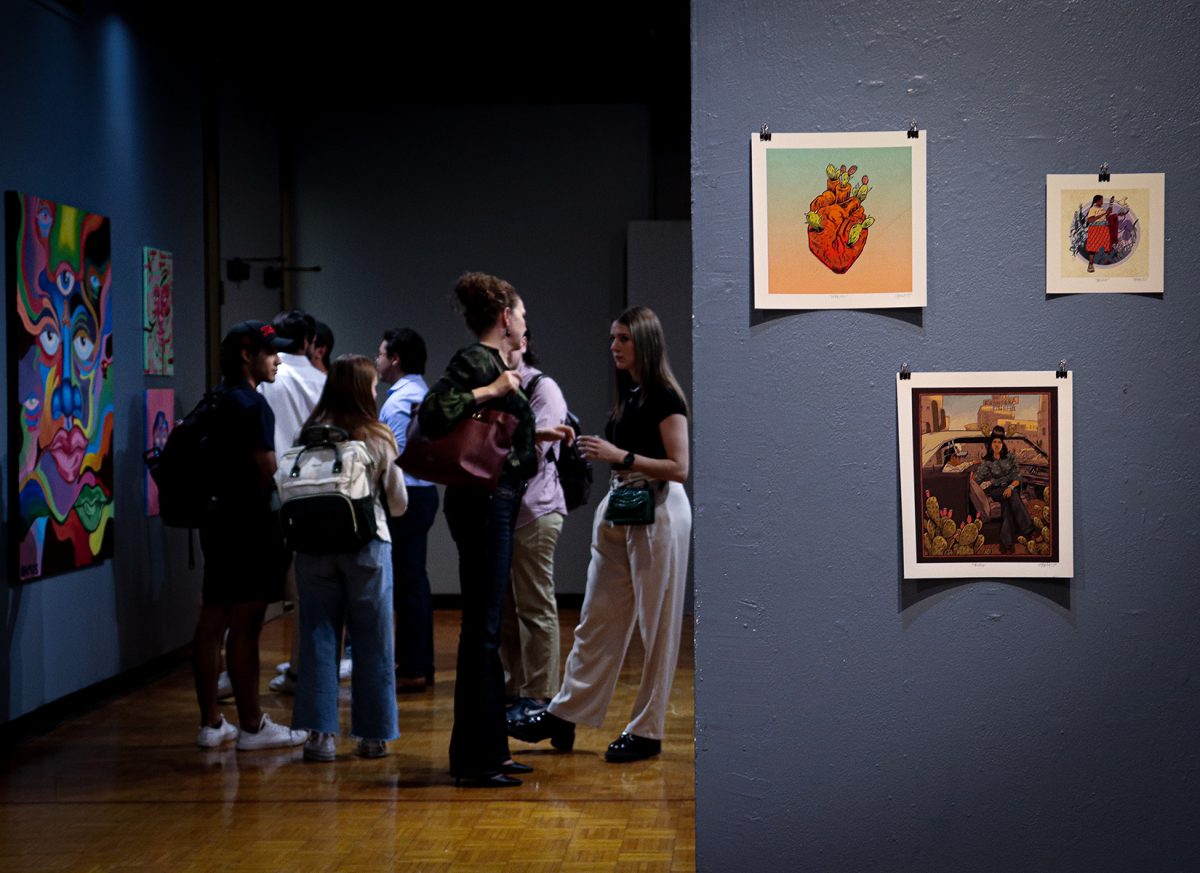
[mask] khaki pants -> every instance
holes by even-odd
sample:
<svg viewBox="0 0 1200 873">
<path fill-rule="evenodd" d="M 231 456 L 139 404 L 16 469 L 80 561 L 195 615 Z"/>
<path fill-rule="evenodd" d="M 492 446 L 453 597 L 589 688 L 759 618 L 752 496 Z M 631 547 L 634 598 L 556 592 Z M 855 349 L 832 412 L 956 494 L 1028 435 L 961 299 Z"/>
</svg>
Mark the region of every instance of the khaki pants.
<svg viewBox="0 0 1200 873">
<path fill-rule="evenodd" d="M 692 514 L 683 485 L 672 482 L 657 496 L 655 523 L 644 526 L 610 526 L 602 520 L 608 501 L 607 496 L 596 510 L 587 583 L 581 618 L 565 670 L 562 687 L 548 708 L 554 715 L 578 724 L 601 727 L 636 624 L 646 653 L 631 720 L 623 731 L 647 738 L 661 740 L 679 651 Z"/>
<path fill-rule="evenodd" d="M 515 530 L 510 591 L 505 601 L 500 652 L 506 675 L 506 695 L 550 699 L 558 689 L 560 669 L 559 632 L 554 580 L 554 552 L 564 522 L 560 513 L 549 513 Z"/>
</svg>

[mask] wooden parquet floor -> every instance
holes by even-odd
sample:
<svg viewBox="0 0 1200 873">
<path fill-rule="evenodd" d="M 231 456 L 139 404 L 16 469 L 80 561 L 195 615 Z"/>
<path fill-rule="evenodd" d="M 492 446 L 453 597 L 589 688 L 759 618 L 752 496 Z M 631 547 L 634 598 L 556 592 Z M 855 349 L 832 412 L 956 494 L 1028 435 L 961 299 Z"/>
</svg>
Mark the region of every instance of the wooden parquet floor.
<svg viewBox="0 0 1200 873">
<path fill-rule="evenodd" d="M 642 661 L 636 637 L 604 729 L 580 728 L 571 755 L 512 741 L 515 758 L 536 768 L 520 788 L 489 790 L 457 788 L 448 774 L 447 749 L 451 724 L 458 612 L 440 611 L 436 614 L 437 677 L 430 692 L 399 696 L 401 738 L 389 744 L 390 756 L 377 761 L 355 758 L 352 740 L 342 739 L 336 763 L 303 763 L 300 749 L 238 753 L 231 745 L 210 752 L 194 747 L 196 714 L 189 668 L 181 667 L 165 678 L 10 749 L 0 763 L 0 871 L 286 871 L 292 873 L 335 871 L 694 871 L 693 658 L 688 621 L 661 757 L 626 765 L 605 764 L 602 752 L 626 723 Z M 263 688 L 288 650 L 292 622 L 289 616 L 268 624 L 263 635 Z M 277 721 L 290 722 L 291 699 L 265 692 L 264 707 Z M 579 612 L 562 611 L 564 657 Z M 342 723 L 348 728 L 349 685 L 343 685 Z"/>
</svg>

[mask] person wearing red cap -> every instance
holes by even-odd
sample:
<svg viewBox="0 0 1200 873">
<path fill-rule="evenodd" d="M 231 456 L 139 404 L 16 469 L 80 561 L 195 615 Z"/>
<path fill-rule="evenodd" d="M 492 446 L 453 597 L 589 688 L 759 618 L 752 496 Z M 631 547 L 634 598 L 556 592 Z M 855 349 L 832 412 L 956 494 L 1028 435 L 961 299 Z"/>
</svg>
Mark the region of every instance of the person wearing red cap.
<svg viewBox="0 0 1200 873">
<path fill-rule="evenodd" d="M 220 344 L 222 379 L 204 458 L 197 459 L 198 471 L 211 476 L 215 501 L 200 534 L 204 560 L 202 607 L 193 642 L 193 669 L 201 722 L 196 744 L 203 748 L 215 748 L 236 738 L 238 750 L 287 747 L 302 744 L 307 734 L 275 723 L 259 707 L 259 636 L 267 604 L 282 598 L 284 574 L 291 560 L 270 505 L 275 466 L 274 416 L 269 405 L 255 390 L 257 384 L 274 380 L 279 364 L 278 351 L 290 345 L 267 323 L 243 320 L 228 332 Z M 217 684 L 220 671 L 220 648 L 227 631 L 226 654 L 241 730 L 229 724 L 217 709 Z"/>
</svg>

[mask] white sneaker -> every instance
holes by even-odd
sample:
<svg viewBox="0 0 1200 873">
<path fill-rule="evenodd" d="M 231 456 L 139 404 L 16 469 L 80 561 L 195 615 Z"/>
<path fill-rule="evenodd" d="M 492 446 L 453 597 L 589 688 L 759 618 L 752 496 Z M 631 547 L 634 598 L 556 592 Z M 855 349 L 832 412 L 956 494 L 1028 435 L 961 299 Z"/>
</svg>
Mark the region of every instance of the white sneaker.
<svg viewBox="0 0 1200 873">
<path fill-rule="evenodd" d="M 201 748 L 216 748 L 238 736 L 238 729 L 226 721 L 222 714 L 219 725 L 215 727 L 205 725 L 200 728 L 197 738 L 197 745 Z"/>
<path fill-rule="evenodd" d="M 289 674 L 285 672 L 270 680 L 269 685 L 270 691 L 277 693 L 293 695 L 296 693 L 297 684 L 297 680 Z"/>
<path fill-rule="evenodd" d="M 288 726 L 275 724 L 268 715 L 264 713 L 257 732 L 251 733 L 245 730 L 239 731 L 237 745 L 238 751 L 291 747 L 304 743 L 308 735 L 306 731 L 292 730 Z"/>
<path fill-rule="evenodd" d="M 303 756 L 305 760 L 321 762 L 330 762 L 336 759 L 336 736 L 332 733 L 311 731 L 304 745 Z"/>
<path fill-rule="evenodd" d="M 234 693 L 228 673 L 223 671 L 219 675 L 217 687 L 217 698 L 220 702 L 234 697 Z"/>
<path fill-rule="evenodd" d="M 356 753 L 359 757 L 366 758 L 381 758 L 387 756 L 386 742 L 382 740 L 359 738 L 357 746 Z"/>
<path fill-rule="evenodd" d="M 291 665 L 291 661 L 286 661 L 276 665 L 276 673 L 281 674 L 286 673 L 290 669 Z"/>
<path fill-rule="evenodd" d="M 339 681 L 346 681 L 350 679 L 352 675 L 353 664 L 352 659 L 347 657 L 348 658 L 342 658 L 339 663 Z"/>
</svg>

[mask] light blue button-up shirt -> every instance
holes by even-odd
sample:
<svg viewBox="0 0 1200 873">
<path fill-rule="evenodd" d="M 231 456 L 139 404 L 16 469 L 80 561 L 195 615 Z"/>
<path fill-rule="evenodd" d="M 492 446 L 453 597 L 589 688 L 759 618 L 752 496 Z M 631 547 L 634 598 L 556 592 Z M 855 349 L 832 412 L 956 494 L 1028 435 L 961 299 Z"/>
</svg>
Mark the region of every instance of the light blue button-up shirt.
<svg viewBox="0 0 1200 873">
<path fill-rule="evenodd" d="M 406 374 L 391 386 L 380 412 L 380 420 L 390 428 L 395 436 L 400 454 L 405 450 L 408 428 L 413 415 L 429 390 L 422 376 L 415 374 Z M 405 472 L 403 478 L 408 488 L 430 486 L 434 483 L 414 477 Z"/>
</svg>

